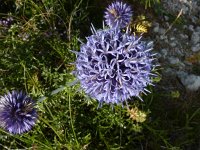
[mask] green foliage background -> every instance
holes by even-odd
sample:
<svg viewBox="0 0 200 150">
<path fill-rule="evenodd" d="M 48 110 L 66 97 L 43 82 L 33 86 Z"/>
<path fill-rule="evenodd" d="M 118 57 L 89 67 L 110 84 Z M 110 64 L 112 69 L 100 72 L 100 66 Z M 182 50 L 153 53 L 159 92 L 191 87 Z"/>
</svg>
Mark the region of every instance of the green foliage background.
<svg viewBox="0 0 200 150">
<path fill-rule="evenodd" d="M 180 96 L 179 91 L 172 91 L 172 93 L 163 93 L 155 88 L 151 89 L 152 93 L 147 96 L 143 96 L 144 102 L 139 101 L 135 98 L 129 101 L 130 108 L 136 107 L 146 114 L 145 122 L 138 122 L 130 118 L 126 106 L 111 106 L 104 104 L 102 108 L 98 108 L 98 104 L 96 100 L 92 100 L 79 90 L 79 85 L 70 86 L 75 79 L 71 72 L 75 69 L 73 63 L 76 59 L 74 54 L 70 50 L 79 50 L 80 44 L 77 39 L 85 40 L 85 36 L 89 36 L 91 33 L 89 28 L 92 22 L 98 29 L 102 27 L 103 12 L 105 8 L 111 1 L 89 0 L 28 0 L 24 1 L 20 0 L 8 0 L 0 3 L 0 18 L 5 19 L 9 17 L 13 18 L 12 24 L 8 27 L 0 26 L 0 94 L 2 95 L 11 90 L 24 90 L 39 103 L 37 107 L 39 115 L 38 121 L 33 130 L 22 135 L 11 135 L 0 128 L 0 149 L 31 149 L 35 150 L 52 149 L 67 149 L 71 150 L 82 149 L 94 150 L 107 149 L 111 150 L 124 149 L 124 150 L 137 149 L 155 150 L 158 149 L 171 149 L 176 150 L 180 149 L 195 148 L 198 146 L 200 131 L 199 123 L 200 119 L 200 112 L 198 99 L 192 96 L 185 100 Z M 151 12 L 154 8 L 154 4 L 160 4 L 155 0 L 143 0 L 139 2 L 134 0 L 127 1 L 134 7 L 138 6 L 142 9 L 147 8 L 151 5 Z M 159 86 L 159 82 L 154 84 Z M 44 101 L 39 101 L 41 97 Z"/>
</svg>

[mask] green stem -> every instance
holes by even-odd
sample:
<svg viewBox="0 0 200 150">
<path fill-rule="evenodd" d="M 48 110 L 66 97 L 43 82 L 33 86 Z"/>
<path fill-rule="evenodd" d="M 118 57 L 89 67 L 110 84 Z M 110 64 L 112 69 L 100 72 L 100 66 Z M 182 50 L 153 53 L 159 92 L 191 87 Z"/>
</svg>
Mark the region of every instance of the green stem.
<svg viewBox="0 0 200 150">
<path fill-rule="evenodd" d="M 79 149 L 80 146 L 77 139 L 74 129 L 72 117 L 71 103 L 71 99 L 69 94 L 69 108 L 70 118 L 70 122 L 72 129 L 75 140 L 78 147 Z"/>
<path fill-rule="evenodd" d="M 62 140 L 62 139 L 55 129 L 54 130 L 53 126 L 50 125 L 46 120 L 41 117 L 38 118 L 41 120 L 46 124 L 52 129 L 59 139 L 61 142 Z"/>
</svg>

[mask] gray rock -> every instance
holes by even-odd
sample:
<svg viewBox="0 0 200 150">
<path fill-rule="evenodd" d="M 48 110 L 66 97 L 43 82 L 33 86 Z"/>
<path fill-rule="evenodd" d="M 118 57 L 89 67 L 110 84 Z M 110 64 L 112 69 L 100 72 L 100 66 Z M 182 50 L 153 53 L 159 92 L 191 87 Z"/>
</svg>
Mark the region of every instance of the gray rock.
<svg viewBox="0 0 200 150">
<path fill-rule="evenodd" d="M 166 57 L 168 53 L 168 49 L 162 49 L 161 52 L 160 52 L 163 58 L 167 58 Z"/>
<path fill-rule="evenodd" d="M 188 28 L 190 31 L 194 31 L 194 26 L 193 25 L 189 25 Z"/>
<path fill-rule="evenodd" d="M 170 45 L 172 47 L 176 47 L 177 43 L 176 45 L 176 42 L 170 42 L 169 46 Z"/>
<path fill-rule="evenodd" d="M 158 32 L 160 35 L 164 34 L 166 30 L 164 28 L 160 27 Z"/>
<path fill-rule="evenodd" d="M 169 12 L 174 14 L 177 15 L 180 11 L 182 8 L 182 15 L 185 16 L 189 17 L 193 16 L 198 15 L 199 9 L 199 7 L 200 3 L 198 1 L 200 0 L 163 0 L 162 2 L 164 6 L 165 9 L 169 11 Z"/>
<path fill-rule="evenodd" d="M 191 39 L 191 42 L 194 44 L 198 44 L 196 43 L 200 42 L 200 33 L 198 32 L 193 32 Z"/>
<path fill-rule="evenodd" d="M 194 16 L 191 17 L 192 23 L 195 23 L 196 24 L 198 20 L 198 18 Z"/>
<path fill-rule="evenodd" d="M 164 42 L 167 43 L 169 42 L 168 39 L 165 39 Z"/>
<path fill-rule="evenodd" d="M 187 29 L 189 27 L 187 25 L 183 25 L 183 29 Z"/>
<path fill-rule="evenodd" d="M 183 57 L 184 55 L 184 50 L 180 49 L 181 48 L 176 48 L 175 51 L 177 55 L 178 56 L 179 56 Z"/>
<path fill-rule="evenodd" d="M 193 52 L 197 52 L 200 51 L 200 43 L 198 43 L 198 44 L 192 47 L 191 49 Z"/>
<path fill-rule="evenodd" d="M 170 40 L 173 41 L 175 40 L 175 37 L 170 37 Z"/>
<path fill-rule="evenodd" d="M 165 21 L 168 21 L 169 19 L 169 17 L 168 16 L 164 16 Z"/>
<path fill-rule="evenodd" d="M 178 71 L 180 72 L 177 72 L 178 77 L 182 80 L 181 81 L 186 88 L 187 89 L 193 91 L 197 91 L 200 87 L 200 76 L 195 76 L 197 75 L 191 74 L 189 76 L 189 74 L 183 71 Z"/>
<path fill-rule="evenodd" d="M 159 31 L 159 26 L 155 26 L 153 29 L 153 32 L 158 33 Z"/>
<path fill-rule="evenodd" d="M 177 64 L 181 63 L 180 62 L 179 58 L 171 56 L 171 57 L 168 58 L 169 63 L 173 65 Z"/>
<path fill-rule="evenodd" d="M 165 22 L 166 27 L 169 28 L 170 24 L 169 22 Z"/>
<path fill-rule="evenodd" d="M 196 29 L 197 32 L 200 32 L 200 26 L 197 26 Z"/>
<path fill-rule="evenodd" d="M 183 11 L 181 15 L 186 21 L 183 23 L 184 25 L 177 28 L 174 26 L 165 34 L 171 24 L 169 20 L 168 16 L 164 16 L 164 23 L 158 22 L 154 23 L 153 26 L 154 36 L 152 36 L 154 41 L 156 41 L 155 47 L 156 47 L 155 51 L 157 51 L 159 59 L 164 68 L 161 74 L 165 74 L 171 78 L 174 78 L 177 74 L 183 84 L 188 90 L 195 91 L 200 88 L 200 76 L 193 74 L 187 73 L 187 71 L 191 71 L 194 64 L 193 62 L 188 61 L 190 57 L 200 52 L 200 27 L 199 20 L 200 4 L 200 0 L 163 0 L 162 4 L 166 10 L 176 16 L 180 13 L 181 9 Z"/>
<path fill-rule="evenodd" d="M 162 40 L 167 39 L 167 36 L 161 35 L 160 38 Z"/>
<path fill-rule="evenodd" d="M 184 34 L 180 34 L 180 38 L 184 39 L 188 39 L 188 35 Z"/>
</svg>

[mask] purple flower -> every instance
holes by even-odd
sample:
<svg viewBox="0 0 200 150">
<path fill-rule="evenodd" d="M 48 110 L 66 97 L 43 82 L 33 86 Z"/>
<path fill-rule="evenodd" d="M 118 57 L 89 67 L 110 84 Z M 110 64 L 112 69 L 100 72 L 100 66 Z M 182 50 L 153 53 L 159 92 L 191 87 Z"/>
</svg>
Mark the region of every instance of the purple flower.
<svg viewBox="0 0 200 150">
<path fill-rule="evenodd" d="M 93 29 L 93 35 L 86 38 L 87 42 L 82 44 L 80 50 L 77 54 L 76 67 L 75 73 L 80 82 L 81 86 L 85 91 L 89 95 L 93 98 L 97 99 L 100 103 L 104 102 L 109 103 L 121 103 L 126 100 L 133 96 L 139 97 L 141 99 L 139 95 L 141 93 L 149 92 L 145 87 L 152 82 L 150 78 L 152 74 L 151 71 L 155 65 L 152 65 L 153 57 L 150 53 L 152 49 L 152 44 L 142 41 L 140 36 L 138 37 L 121 32 L 119 29 L 112 29 L 97 30 Z"/>
<path fill-rule="evenodd" d="M 36 108 L 34 108 L 35 104 L 33 100 L 24 93 L 22 91 L 20 92 L 16 91 L 12 91 L 5 95 L 0 97 L 0 127 L 4 128 L 6 130 L 10 133 L 15 134 L 21 134 L 28 131 L 34 126 L 37 119 L 37 115 Z"/>
<path fill-rule="evenodd" d="M 127 5 L 128 4 L 121 2 L 118 1 L 114 2 L 106 8 L 104 19 L 105 17 L 105 20 L 106 24 L 111 28 L 117 28 L 115 27 L 123 28 L 127 26 L 131 21 L 132 13 L 131 7 Z"/>
</svg>

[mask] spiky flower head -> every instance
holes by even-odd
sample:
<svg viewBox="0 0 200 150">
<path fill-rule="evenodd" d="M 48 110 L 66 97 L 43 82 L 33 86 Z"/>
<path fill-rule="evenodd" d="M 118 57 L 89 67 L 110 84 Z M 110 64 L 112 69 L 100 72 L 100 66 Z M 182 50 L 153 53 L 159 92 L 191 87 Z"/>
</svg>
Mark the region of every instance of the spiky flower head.
<svg viewBox="0 0 200 150">
<path fill-rule="evenodd" d="M 140 36 L 138 37 L 124 33 L 117 29 L 111 29 L 97 30 L 93 29 L 93 35 L 87 37 L 87 42 L 81 45 L 80 51 L 77 55 L 76 66 L 76 75 L 80 82 L 81 86 L 85 91 L 89 95 L 93 98 L 97 99 L 100 103 L 104 102 L 109 103 L 121 103 L 126 100 L 132 96 L 140 97 L 139 93 L 143 92 L 148 91 L 145 87 L 149 84 L 151 84 L 151 80 L 150 78 L 153 65 L 152 66 L 153 55 L 150 54 L 150 50 L 152 49 L 152 44 L 142 41 Z"/>
<path fill-rule="evenodd" d="M 15 134 L 21 134 L 28 131 L 34 126 L 37 119 L 37 112 L 35 107 L 34 109 L 35 104 L 33 100 L 31 98 L 21 91 L 20 92 L 16 91 L 11 91 L 13 92 L 9 92 L 3 96 L 0 97 L 0 127 L 4 128 L 6 130 L 10 133 Z"/>
<path fill-rule="evenodd" d="M 111 28 L 117 28 L 115 27 L 123 28 L 127 26 L 131 21 L 132 13 L 131 7 L 125 3 L 117 1 L 112 3 L 106 8 L 104 19 L 105 17 L 105 21 L 107 25 Z"/>
</svg>

